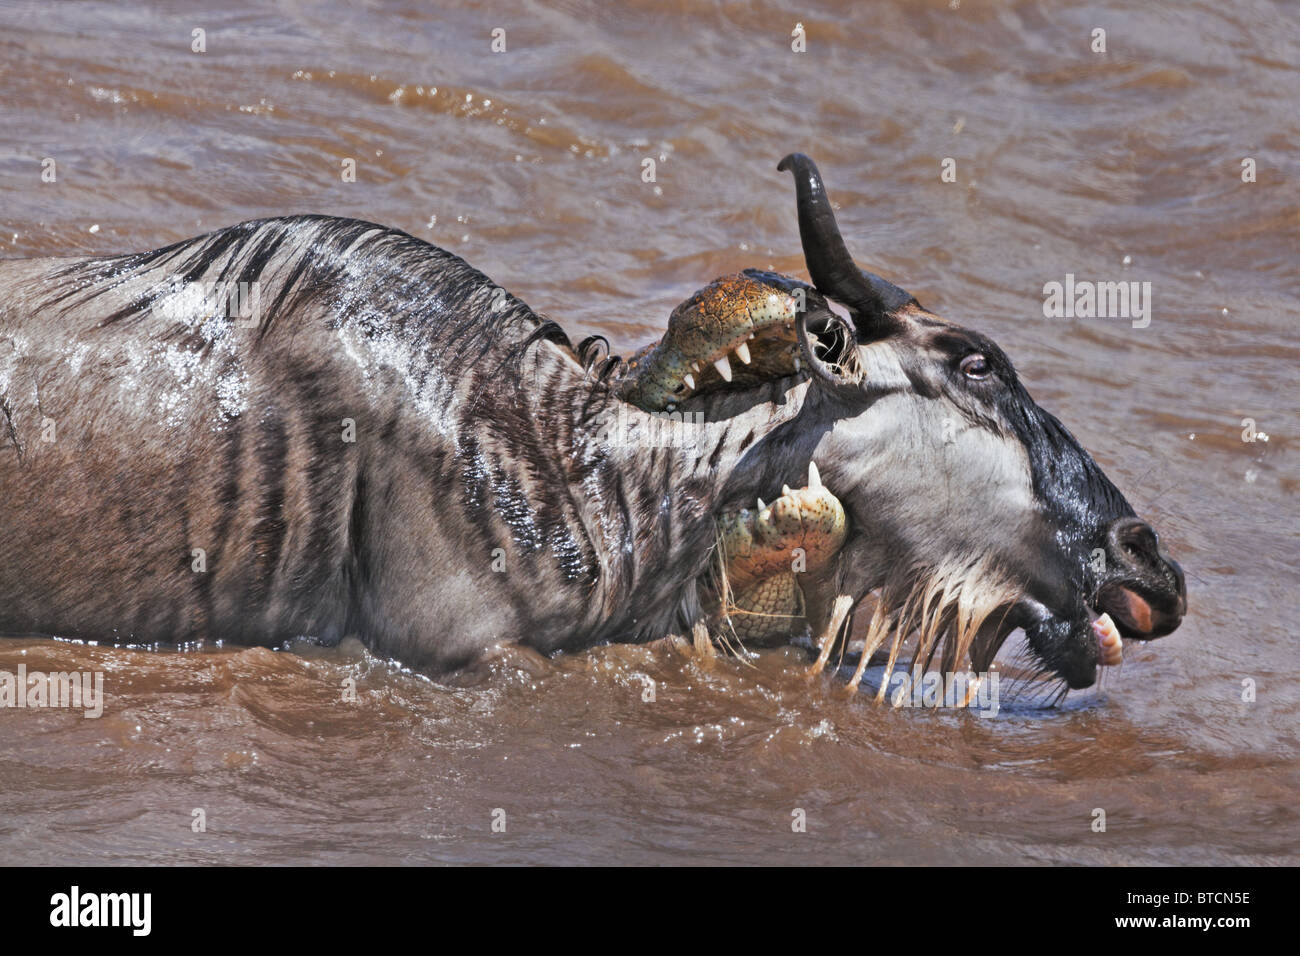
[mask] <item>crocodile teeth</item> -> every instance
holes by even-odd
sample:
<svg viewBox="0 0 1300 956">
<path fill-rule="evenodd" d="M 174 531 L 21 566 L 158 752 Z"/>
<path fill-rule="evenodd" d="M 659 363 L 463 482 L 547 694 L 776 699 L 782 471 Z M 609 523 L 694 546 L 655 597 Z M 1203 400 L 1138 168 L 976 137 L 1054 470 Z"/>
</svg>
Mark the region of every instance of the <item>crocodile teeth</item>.
<svg viewBox="0 0 1300 956">
<path fill-rule="evenodd" d="M 751 358 L 747 343 L 742 343 L 735 349 L 735 353 L 740 360 L 747 365 L 751 363 Z"/>
<path fill-rule="evenodd" d="M 817 467 L 814 462 L 810 461 L 808 477 L 808 485 L 810 489 L 817 490 L 823 487 Z"/>
<path fill-rule="evenodd" d="M 765 510 L 767 506 L 761 498 L 757 498 L 757 507 L 759 511 Z"/>
<path fill-rule="evenodd" d="M 684 375 L 684 381 L 688 387 L 693 390 L 695 389 L 695 381 L 693 375 L 689 374 Z"/>
<path fill-rule="evenodd" d="M 782 492 L 783 496 L 792 496 L 794 493 L 792 489 L 787 485 L 783 485 Z"/>
<path fill-rule="evenodd" d="M 793 363 L 795 371 L 798 372 L 801 370 L 801 363 L 800 358 L 796 356 Z"/>
<path fill-rule="evenodd" d="M 728 359 L 725 355 L 714 362 L 714 366 L 725 381 L 730 382 L 732 379 L 730 364 Z"/>
</svg>

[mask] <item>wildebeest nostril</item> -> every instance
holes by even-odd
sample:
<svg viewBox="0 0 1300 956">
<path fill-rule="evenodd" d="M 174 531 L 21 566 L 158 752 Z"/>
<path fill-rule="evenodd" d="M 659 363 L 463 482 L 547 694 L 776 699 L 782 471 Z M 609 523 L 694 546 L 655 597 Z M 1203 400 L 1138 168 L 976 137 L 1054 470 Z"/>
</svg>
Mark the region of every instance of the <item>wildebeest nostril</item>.
<svg viewBox="0 0 1300 956">
<path fill-rule="evenodd" d="M 1115 521 L 1107 529 L 1107 555 L 1114 567 L 1101 585 L 1096 598 L 1098 608 L 1112 614 L 1120 624 L 1125 636 L 1145 639 L 1163 635 L 1175 629 L 1186 611 L 1186 587 L 1183 571 L 1178 564 L 1161 553 L 1155 531 L 1145 522 L 1132 516 Z"/>
<path fill-rule="evenodd" d="M 1156 566 L 1164 561 L 1160 554 L 1157 535 L 1150 525 L 1136 518 L 1122 518 L 1113 523 L 1108 530 L 1108 540 L 1110 557 L 1130 566 Z"/>
</svg>

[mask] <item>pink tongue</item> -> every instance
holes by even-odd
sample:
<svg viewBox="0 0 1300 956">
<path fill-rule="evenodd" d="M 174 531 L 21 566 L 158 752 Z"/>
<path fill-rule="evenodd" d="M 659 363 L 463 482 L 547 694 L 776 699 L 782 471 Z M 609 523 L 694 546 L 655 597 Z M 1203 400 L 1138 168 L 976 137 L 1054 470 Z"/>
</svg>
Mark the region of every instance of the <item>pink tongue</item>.
<svg viewBox="0 0 1300 956">
<path fill-rule="evenodd" d="M 1121 588 L 1119 592 L 1123 597 L 1126 611 L 1125 616 L 1136 629 L 1144 633 L 1149 633 L 1152 629 L 1152 609 L 1146 601 L 1134 592 L 1126 588 Z"/>
</svg>

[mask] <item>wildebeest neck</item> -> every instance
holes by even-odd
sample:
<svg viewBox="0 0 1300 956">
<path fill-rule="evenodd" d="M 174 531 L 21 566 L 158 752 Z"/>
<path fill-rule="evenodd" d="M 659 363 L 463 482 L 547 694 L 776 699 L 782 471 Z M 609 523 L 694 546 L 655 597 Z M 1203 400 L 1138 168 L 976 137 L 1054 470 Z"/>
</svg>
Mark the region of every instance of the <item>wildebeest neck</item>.
<svg viewBox="0 0 1300 956">
<path fill-rule="evenodd" d="M 791 460 L 776 465 L 758 453 L 786 423 L 797 417 L 809 385 L 791 380 L 740 393 L 718 395 L 686 403 L 680 411 L 665 419 L 617 402 L 617 415 L 653 437 L 649 446 L 635 440 L 612 447 L 606 466 L 595 473 L 593 503 L 605 514 L 611 490 L 620 502 L 616 511 L 628 514 L 637 537 L 622 572 L 614 577 L 629 599 L 631 614 L 651 619 L 645 636 L 652 637 L 687 627 L 699 615 L 693 581 L 706 569 L 714 543 L 714 516 L 739 501 L 751 505 L 756 497 L 779 487 L 778 467 L 796 468 Z M 675 620 L 665 622 L 660 611 L 677 603 Z"/>
</svg>

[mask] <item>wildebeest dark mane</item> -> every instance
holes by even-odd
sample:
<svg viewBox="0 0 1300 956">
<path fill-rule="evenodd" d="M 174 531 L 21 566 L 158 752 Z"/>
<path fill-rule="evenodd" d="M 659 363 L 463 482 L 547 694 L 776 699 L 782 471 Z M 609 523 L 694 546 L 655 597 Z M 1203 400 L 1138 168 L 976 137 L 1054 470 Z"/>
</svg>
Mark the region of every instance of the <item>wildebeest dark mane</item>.
<svg viewBox="0 0 1300 956">
<path fill-rule="evenodd" d="M 502 367 L 515 365 L 536 342 L 549 341 L 573 353 L 569 338 L 559 324 L 542 316 L 455 255 L 403 231 L 360 220 L 310 214 L 249 221 L 148 252 L 75 261 L 57 273 L 59 291 L 45 299 L 44 305 L 57 307 L 64 317 L 74 313 L 95 315 L 95 329 L 141 320 L 176 283 L 213 283 L 219 292 L 234 292 L 242 282 L 260 286 L 260 315 L 256 333 L 259 344 L 294 320 L 295 314 L 325 310 L 332 328 L 352 324 L 367 334 L 403 335 L 414 353 L 438 354 L 441 366 L 454 371 L 495 357 Z M 91 311 L 96 300 L 115 290 L 121 294 L 106 315 Z"/>
</svg>

